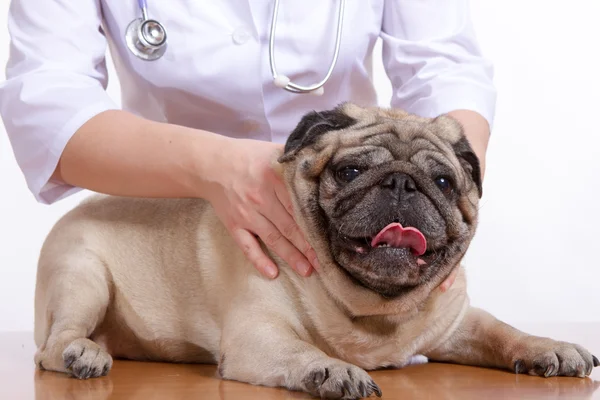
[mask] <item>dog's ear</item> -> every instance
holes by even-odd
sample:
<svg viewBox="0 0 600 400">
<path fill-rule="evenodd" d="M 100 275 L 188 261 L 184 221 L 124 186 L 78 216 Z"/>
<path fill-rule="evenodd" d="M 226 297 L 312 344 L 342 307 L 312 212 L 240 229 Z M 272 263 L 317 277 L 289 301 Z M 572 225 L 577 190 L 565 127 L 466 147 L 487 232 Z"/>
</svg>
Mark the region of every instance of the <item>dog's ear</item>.
<svg viewBox="0 0 600 400">
<path fill-rule="evenodd" d="M 356 120 L 345 113 L 341 106 L 334 109 L 320 112 L 315 111 L 305 114 L 290 135 L 285 145 L 284 154 L 280 157 L 279 162 L 285 162 L 293 160 L 294 156 L 301 150 L 306 147 L 314 144 L 320 137 L 328 132 L 346 128 L 356 123 Z"/>
<path fill-rule="evenodd" d="M 478 190 L 479 198 L 481 198 L 483 193 L 481 171 L 480 162 L 467 139 L 463 136 L 458 142 L 453 145 L 454 151 L 464 169 L 470 174 Z"/>
</svg>

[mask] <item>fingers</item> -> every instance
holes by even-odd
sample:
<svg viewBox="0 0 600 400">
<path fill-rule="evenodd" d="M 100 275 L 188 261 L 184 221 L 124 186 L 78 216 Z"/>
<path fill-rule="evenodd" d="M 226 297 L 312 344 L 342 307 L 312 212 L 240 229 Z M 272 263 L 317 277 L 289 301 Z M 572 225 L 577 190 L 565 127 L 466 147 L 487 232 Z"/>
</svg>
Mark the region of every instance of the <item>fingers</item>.
<svg viewBox="0 0 600 400">
<path fill-rule="evenodd" d="M 318 267 L 318 261 L 316 257 L 316 252 L 312 249 L 310 245 L 306 240 L 304 236 L 293 217 L 293 207 L 288 193 L 284 185 L 275 185 L 275 191 L 280 203 L 273 206 L 271 217 L 276 226 L 291 243 L 304 254 L 313 267 Z"/>
<path fill-rule="evenodd" d="M 292 236 L 296 235 L 291 230 L 299 231 L 288 214 L 289 221 L 283 223 L 283 229 L 278 229 L 276 225 L 264 217 L 255 222 L 256 232 L 265 244 L 269 248 L 280 257 L 298 273 L 303 276 L 309 276 L 312 271 L 312 266 L 296 245 L 286 238 L 286 234 Z M 284 210 L 283 212 L 275 212 L 275 214 L 282 218 L 281 214 L 286 214 Z M 279 208 L 283 211 L 283 206 Z M 272 221 L 274 219 L 268 218 Z M 285 235 L 282 231 L 286 232 Z"/>
<path fill-rule="evenodd" d="M 255 236 L 246 230 L 242 229 L 238 229 L 231 233 L 233 238 L 241 249 L 246 257 L 260 273 L 269 278 L 275 278 L 278 273 L 277 267 L 274 263 L 264 252 Z"/>
<path fill-rule="evenodd" d="M 294 213 L 293 207 L 289 193 L 287 189 L 283 183 L 279 180 L 274 184 L 275 193 L 280 202 L 289 215 L 293 215 Z"/>
<path fill-rule="evenodd" d="M 459 268 L 455 268 L 442 284 L 439 287 L 442 292 L 446 292 L 453 284 L 455 280 L 458 273 Z"/>
<path fill-rule="evenodd" d="M 288 191 L 282 180 L 281 176 L 273 166 L 264 165 L 264 162 L 257 162 L 255 166 L 246 171 L 245 179 L 236 176 L 241 185 L 225 188 L 223 202 L 214 200 L 214 206 L 232 235 L 248 259 L 263 275 L 273 278 L 278 274 L 278 267 L 269 256 L 276 255 L 284 261 L 302 276 L 309 276 L 312 272 L 314 266 L 319 266 L 315 252 L 310 246 L 294 220 L 292 204 Z M 260 241 L 264 242 L 269 251 L 261 247 Z"/>
</svg>

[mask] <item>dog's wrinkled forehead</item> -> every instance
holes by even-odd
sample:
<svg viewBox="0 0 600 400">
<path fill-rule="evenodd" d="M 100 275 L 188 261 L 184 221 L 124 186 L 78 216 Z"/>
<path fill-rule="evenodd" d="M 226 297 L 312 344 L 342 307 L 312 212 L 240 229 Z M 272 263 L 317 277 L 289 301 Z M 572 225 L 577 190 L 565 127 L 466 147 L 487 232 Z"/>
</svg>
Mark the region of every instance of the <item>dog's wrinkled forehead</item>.
<svg viewBox="0 0 600 400">
<path fill-rule="evenodd" d="M 451 144 L 458 142 L 461 138 L 462 132 L 460 125 L 453 119 L 442 117 L 432 119 L 418 116 L 399 109 L 374 107 L 364 108 L 358 106 L 350 103 L 346 103 L 335 109 L 335 110 L 346 115 L 354 120 L 358 129 L 363 129 L 368 126 L 383 125 L 401 135 L 409 135 L 417 133 L 420 130 L 429 130 L 434 131 L 444 140 Z"/>
<path fill-rule="evenodd" d="M 305 115 L 291 134 L 285 146 L 285 153 L 291 156 L 304 148 L 314 146 L 320 148 L 329 144 L 349 145 L 362 142 L 370 136 L 380 135 L 385 132 L 398 135 L 409 141 L 412 137 L 429 130 L 432 134 L 429 139 L 446 143 L 451 146 L 460 141 L 462 134 L 461 129 L 457 122 L 450 118 L 440 117 L 434 119 L 421 117 L 396 109 L 385 109 L 376 107 L 364 108 L 351 103 L 345 103 L 333 109 L 319 112 L 312 112 Z M 327 135 L 343 130 L 343 135 Z"/>
<path fill-rule="evenodd" d="M 361 107 L 351 103 L 344 103 L 334 109 L 306 114 L 289 136 L 281 162 L 290 162 L 305 149 L 311 153 L 319 153 L 321 165 L 326 164 L 327 152 L 331 157 L 341 147 L 361 146 L 372 144 L 384 145 L 394 143 L 398 149 L 400 142 L 410 144 L 403 149 L 410 152 L 411 148 L 416 148 L 417 141 L 426 141 L 440 152 L 456 156 L 472 177 L 478 188 L 481 196 L 480 168 L 478 160 L 465 137 L 459 123 L 452 118 L 443 115 L 435 118 L 424 118 L 398 109 L 373 107 Z"/>
</svg>

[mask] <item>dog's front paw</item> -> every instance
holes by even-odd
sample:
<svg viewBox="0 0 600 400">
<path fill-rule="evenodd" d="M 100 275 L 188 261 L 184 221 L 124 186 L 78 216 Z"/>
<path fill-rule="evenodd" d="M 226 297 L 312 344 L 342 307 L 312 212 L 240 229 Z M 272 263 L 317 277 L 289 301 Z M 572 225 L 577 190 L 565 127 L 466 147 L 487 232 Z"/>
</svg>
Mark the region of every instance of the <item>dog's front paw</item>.
<svg viewBox="0 0 600 400">
<path fill-rule="evenodd" d="M 303 383 L 307 391 L 313 395 L 325 399 L 356 399 L 365 398 L 375 394 L 380 398 L 383 394 L 378 386 L 364 370 L 353 365 L 345 363 L 341 361 L 334 360 L 319 363 L 320 365 L 311 364 L 303 380 Z"/>
<path fill-rule="evenodd" d="M 64 350 L 63 357 L 65 369 L 74 377 L 80 379 L 85 379 L 98 377 L 106 375 L 112 366 L 112 357 L 95 343 L 88 339 L 82 338 L 74 341 Z"/>
<path fill-rule="evenodd" d="M 568 376 L 585 377 L 591 374 L 593 368 L 600 365 L 599 360 L 584 348 L 576 344 L 565 342 L 556 341 L 551 339 L 535 337 L 528 337 L 519 347 L 513 359 L 512 367 L 515 372 L 546 377 L 557 376 Z"/>
</svg>

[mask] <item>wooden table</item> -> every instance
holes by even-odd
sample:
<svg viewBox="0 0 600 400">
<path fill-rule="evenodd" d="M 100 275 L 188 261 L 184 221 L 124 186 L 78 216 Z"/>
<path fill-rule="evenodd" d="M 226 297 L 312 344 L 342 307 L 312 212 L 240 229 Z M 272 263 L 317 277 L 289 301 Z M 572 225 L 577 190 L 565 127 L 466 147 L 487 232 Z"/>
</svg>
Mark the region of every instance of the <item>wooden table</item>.
<svg viewBox="0 0 600 400">
<path fill-rule="evenodd" d="M 71 378 L 63 374 L 36 370 L 33 361 L 34 347 L 31 333 L 0 333 L 0 400 L 64 400 L 77 399 L 92 400 L 215 399 L 240 400 L 311 399 L 303 393 L 293 393 L 285 390 L 260 387 L 217 379 L 215 366 L 165 364 L 116 361 L 110 374 L 106 377 L 82 381 Z M 545 379 L 501 371 L 452 365 L 430 363 L 426 365 L 413 366 L 400 370 L 371 372 L 373 377 L 383 391 L 383 399 L 459 399 L 463 400 L 474 399 L 600 399 L 600 367 L 595 369 L 591 377 L 586 379 L 559 377 Z M 600 357 L 600 323 L 592 324 L 550 325 L 529 327 L 528 332 L 579 343 Z"/>
</svg>

